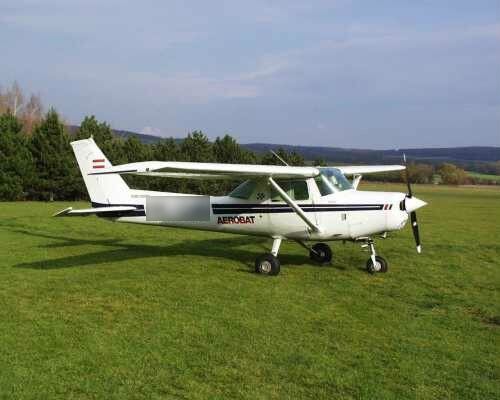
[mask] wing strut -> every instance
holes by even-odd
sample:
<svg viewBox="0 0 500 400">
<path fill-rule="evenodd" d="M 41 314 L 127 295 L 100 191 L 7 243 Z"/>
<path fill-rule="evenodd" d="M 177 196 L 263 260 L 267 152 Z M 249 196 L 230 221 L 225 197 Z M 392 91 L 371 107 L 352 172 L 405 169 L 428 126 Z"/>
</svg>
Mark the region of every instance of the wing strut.
<svg viewBox="0 0 500 400">
<path fill-rule="evenodd" d="M 321 232 L 321 229 L 313 222 L 311 220 L 304 212 L 297 203 L 293 201 L 281 187 L 274 181 L 272 177 L 267 178 L 273 187 L 279 194 L 282 198 L 296 213 L 313 231 L 317 232 Z"/>
</svg>

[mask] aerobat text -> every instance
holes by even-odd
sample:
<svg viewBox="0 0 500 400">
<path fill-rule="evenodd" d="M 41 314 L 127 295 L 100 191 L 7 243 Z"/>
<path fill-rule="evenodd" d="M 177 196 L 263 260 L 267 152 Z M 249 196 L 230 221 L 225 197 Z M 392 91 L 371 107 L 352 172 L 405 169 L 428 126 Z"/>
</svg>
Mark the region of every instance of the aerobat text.
<svg viewBox="0 0 500 400">
<path fill-rule="evenodd" d="M 254 224 L 255 222 L 255 216 L 226 216 L 222 217 L 218 217 L 218 224 Z"/>
</svg>

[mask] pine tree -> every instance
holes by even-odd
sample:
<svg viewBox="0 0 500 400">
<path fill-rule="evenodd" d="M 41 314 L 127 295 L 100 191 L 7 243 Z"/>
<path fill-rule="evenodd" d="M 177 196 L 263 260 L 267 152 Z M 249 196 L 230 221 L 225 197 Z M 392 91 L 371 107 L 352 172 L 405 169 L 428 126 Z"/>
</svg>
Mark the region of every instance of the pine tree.
<svg viewBox="0 0 500 400">
<path fill-rule="evenodd" d="M 99 122 L 94 115 L 85 117 L 80 126 L 74 140 L 85 139 L 92 137 L 97 144 L 110 161 L 112 160 L 115 138 L 109 125 L 105 122 Z"/>
<path fill-rule="evenodd" d="M 294 166 L 304 166 L 305 162 L 304 158 L 298 153 L 294 151 L 289 152 L 282 148 L 279 148 L 275 153 L 289 165 Z M 261 164 L 272 165 L 283 165 L 282 161 L 279 160 L 276 156 L 271 153 L 266 153 L 261 159 Z"/>
<path fill-rule="evenodd" d="M 0 116 L 0 200 L 20 200 L 25 199 L 27 195 L 27 191 L 33 180 L 34 172 L 34 167 L 32 158 L 28 148 L 26 140 L 22 134 L 22 125 L 12 113 L 9 112 Z"/>
<path fill-rule="evenodd" d="M 213 151 L 216 162 L 225 163 L 247 164 L 251 164 L 255 163 L 255 158 L 254 154 L 241 147 L 235 139 L 229 135 L 225 135 L 222 139 L 217 137 L 213 145 Z"/>
<path fill-rule="evenodd" d="M 37 173 L 34 186 L 31 190 L 33 198 L 44 200 L 57 200 L 78 198 L 83 191 L 82 184 L 73 154 L 69 142 L 69 138 L 65 130 L 64 126 L 61 122 L 57 113 L 54 109 L 50 109 L 43 120 L 35 129 L 31 139 L 31 151 L 34 161 Z"/>
<path fill-rule="evenodd" d="M 182 143 L 181 148 L 182 156 L 185 161 L 198 162 L 210 162 L 214 161 L 214 157 L 212 151 L 212 145 L 209 140 L 207 136 L 200 131 L 196 131 L 189 133 L 186 138 Z"/>
</svg>

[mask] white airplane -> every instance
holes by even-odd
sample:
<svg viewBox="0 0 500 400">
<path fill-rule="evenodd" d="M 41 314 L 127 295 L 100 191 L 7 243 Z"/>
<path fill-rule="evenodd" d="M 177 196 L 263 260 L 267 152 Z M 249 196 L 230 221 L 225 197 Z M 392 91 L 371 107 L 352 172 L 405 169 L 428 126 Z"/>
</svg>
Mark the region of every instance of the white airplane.
<svg viewBox="0 0 500 400">
<path fill-rule="evenodd" d="M 428 204 L 413 196 L 408 181 L 408 193 L 364 191 L 356 190 L 362 174 L 380 172 L 404 170 L 404 165 L 308 167 L 157 161 L 141 162 L 112 166 L 93 139 L 89 138 L 71 143 L 92 203 L 92 208 L 75 210 L 70 207 L 59 212 L 53 216 L 78 216 L 95 215 L 121 222 L 156 225 L 269 237 L 273 239 L 271 251 L 258 257 L 255 262 L 255 271 L 260 274 L 277 275 L 280 271 L 278 253 L 282 240 L 294 240 L 309 251 L 310 259 L 320 263 L 330 263 L 333 253 L 325 241 L 358 241 L 372 253 L 366 264 L 367 272 L 387 272 L 388 262 L 376 253 L 373 238 L 375 234 L 385 237 L 388 232 L 402 229 L 410 216 L 417 249 L 420 254 L 421 247 L 415 210 Z M 211 196 L 130 189 L 121 176 L 122 174 L 191 179 L 224 179 L 245 181 L 226 196 Z M 353 183 L 349 182 L 345 175 L 353 176 Z M 308 242 L 319 242 L 311 246 Z"/>
</svg>

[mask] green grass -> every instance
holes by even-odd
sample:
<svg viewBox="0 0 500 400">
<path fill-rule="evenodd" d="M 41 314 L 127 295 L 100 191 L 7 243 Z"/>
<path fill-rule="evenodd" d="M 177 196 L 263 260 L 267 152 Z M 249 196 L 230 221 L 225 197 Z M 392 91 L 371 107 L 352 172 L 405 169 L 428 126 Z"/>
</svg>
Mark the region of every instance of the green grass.
<svg viewBox="0 0 500 400">
<path fill-rule="evenodd" d="M 52 219 L 49 215 L 69 205 L 88 207 L 86 203 L 1 203 L 0 211 L 0 399 L 28 398 L 45 399 L 149 399 L 168 398 L 197 399 L 354 398 L 483 399 L 500 397 L 500 229 L 500 190 L 415 186 L 415 193 L 430 204 L 419 212 L 424 251 L 419 257 L 415 252 L 409 226 L 386 241 L 378 240 L 378 251 L 390 261 L 390 273 L 371 276 L 362 270 L 368 255 L 353 244 L 333 244 L 335 259 L 330 268 L 312 265 L 303 249 L 294 243 L 285 243 L 281 248 L 282 273 L 277 277 L 263 277 L 252 273 L 254 258 L 269 248 L 270 242 L 259 238 L 111 223 L 93 217 Z M 402 186 L 379 186 L 378 190 L 405 190 Z"/>
<path fill-rule="evenodd" d="M 473 178 L 484 180 L 493 181 L 500 183 L 500 175 L 484 174 L 475 172 L 467 171 L 467 174 Z"/>
</svg>

